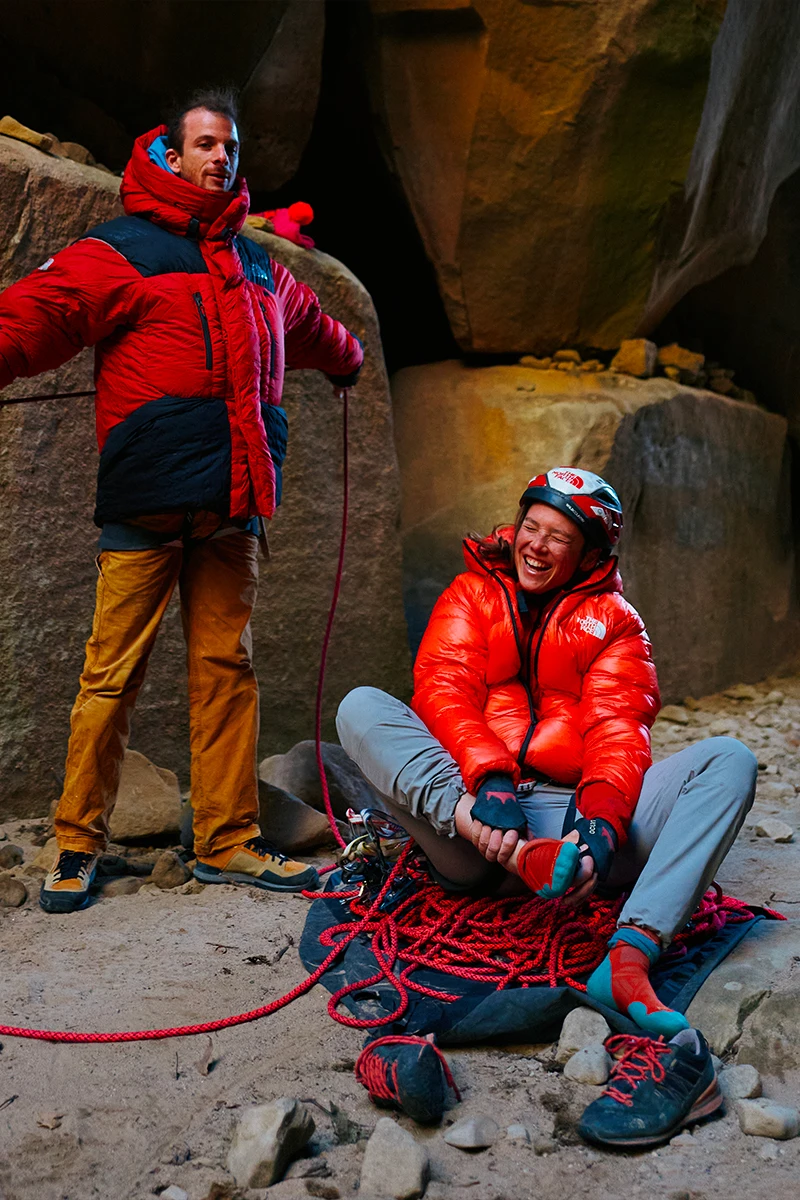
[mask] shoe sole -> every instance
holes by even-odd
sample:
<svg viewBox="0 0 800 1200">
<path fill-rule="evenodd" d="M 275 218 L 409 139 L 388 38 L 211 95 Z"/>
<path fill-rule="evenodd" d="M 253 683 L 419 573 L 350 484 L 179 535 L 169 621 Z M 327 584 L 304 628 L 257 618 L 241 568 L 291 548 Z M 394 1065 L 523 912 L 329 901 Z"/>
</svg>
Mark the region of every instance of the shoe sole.
<svg viewBox="0 0 800 1200">
<path fill-rule="evenodd" d="M 715 1075 L 714 1080 L 695 1103 L 689 1113 L 678 1121 L 670 1130 L 657 1135 L 635 1138 L 601 1138 L 587 1132 L 582 1136 L 598 1145 L 625 1148 L 638 1147 L 645 1148 L 662 1144 L 668 1141 L 682 1129 L 690 1124 L 704 1120 L 719 1110 L 725 1100 Z"/>
<path fill-rule="evenodd" d="M 205 884 L 218 884 L 231 883 L 257 887 L 261 889 L 279 892 L 300 892 L 306 890 L 316 890 L 319 886 L 318 876 L 300 884 L 288 882 L 270 882 L 241 872 L 205 874 L 200 867 L 196 867 L 193 872 L 194 877 L 199 881 Z"/>
</svg>

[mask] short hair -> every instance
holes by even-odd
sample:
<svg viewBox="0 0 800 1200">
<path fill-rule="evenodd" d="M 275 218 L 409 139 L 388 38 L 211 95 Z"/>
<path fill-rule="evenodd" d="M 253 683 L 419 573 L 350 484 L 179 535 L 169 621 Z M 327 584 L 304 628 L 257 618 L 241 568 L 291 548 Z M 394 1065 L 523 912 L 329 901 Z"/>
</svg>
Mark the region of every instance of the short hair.
<svg viewBox="0 0 800 1200">
<path fill-rule="evenodd" d="M 204 88 L 192 93 L 184 103 L 173 107 L 168 117 L 167 141 L 168 147 L 176 150 L 179 154 L 183 152 L 184 132 L 184 119 L 187 113 L 196 109 L 205 109 L 215 114 L 227 117 L 233 124 L 239 125 L 238 104 L 238 95 L 235 89 L 226 87 L 224 88 Z"/>
</svg>

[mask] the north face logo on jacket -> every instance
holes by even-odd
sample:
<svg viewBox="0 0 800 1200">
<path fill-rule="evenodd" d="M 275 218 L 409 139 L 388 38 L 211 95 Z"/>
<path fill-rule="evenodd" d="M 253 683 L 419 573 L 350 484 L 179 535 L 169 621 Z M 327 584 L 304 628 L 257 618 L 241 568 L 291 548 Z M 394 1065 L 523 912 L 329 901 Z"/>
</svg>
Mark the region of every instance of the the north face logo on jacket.
<svg viewBox="0 0 800 1200">
<path fill-rule="evenodd" d="M 606 636 L 606 626 L 601 620 L 586 616 L 578 619 L 578 625 L 584 632 L 601 640 Z"/>
</svg>

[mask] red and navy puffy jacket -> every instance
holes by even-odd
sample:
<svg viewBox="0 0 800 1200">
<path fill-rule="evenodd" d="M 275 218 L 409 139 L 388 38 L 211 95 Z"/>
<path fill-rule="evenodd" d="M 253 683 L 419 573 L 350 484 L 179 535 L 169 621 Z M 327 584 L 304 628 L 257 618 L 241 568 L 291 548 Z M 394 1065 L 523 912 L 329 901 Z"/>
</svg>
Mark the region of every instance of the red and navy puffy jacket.
<svg viewBox="0 0 800 1200">
<path fill-rule="evenodd" d="M 437 601 L 415 660 L 413 708 L 458 764 L 467 789 L 473 793 L 488 773 L 503 772 L 515 779 L 544 777 L 576 789 L 578 810 L 585 816 L 607 818 L 614 826 L 622 842 L 651 759 L 649 730 L 661 704 L 649 640 L 640 616 L 623 597 L 616 557 L 604 562 L 578 584 L 555 595 L 539 613 L 523 619 L 515 578 L 506 570 L 490 566 L 473 540 L 465 541 L 467 572 L 458 576 Z M 496 535 L 510 542 L 514 529 L 503 529 Z"/>
<path fill-rule="evenodd" d="M 86 346 L 95 346 L 96 420 L 100 457 L 95 521 L 99 524 L 148 513 L 204 509 L 232 517 L 271 516 L 280 497 L 280 469 L 286 449 L 286 416 L 279 403 L 286 368 L 316 368 L 335 378 L 353 375 L 364 360 L 360 342 L 339 323 L 322 312 L 316 295 L 251 240 L 238 235 L 250 207 L 246 183 L 240 177 L 229 193 L 211 193 L 173 175 L 149 159 L 148 147 L 167 131 L 162 126 L 137 140 L 120 189 L 126 215 L 93 229 L 0 295 L 0 386 L 60 365 Z"/>
</svg>

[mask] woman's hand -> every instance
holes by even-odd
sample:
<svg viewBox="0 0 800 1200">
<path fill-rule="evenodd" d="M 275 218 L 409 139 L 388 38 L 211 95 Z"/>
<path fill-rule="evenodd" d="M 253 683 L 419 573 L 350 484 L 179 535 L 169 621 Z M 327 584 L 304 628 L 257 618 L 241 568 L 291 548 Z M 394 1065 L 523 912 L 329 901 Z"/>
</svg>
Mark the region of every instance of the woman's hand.
<svg viewBox="0 0 800 1200">
<path fill-rule="evenodd" d="M 571 889 L 564 898 L 563 903 L 570 907 L 577 906 L 593 892 L 596 886 L 598 878 L 593 859 L 588 853 L 582 857 Z M 574 830 L 561 841 L 578 843 L 580 839 L 578 831 Z"/>
<path fill-rule="evenodd" d="M 458 801 L 455 812 L 455 826 L 458 834 L 472 843 L 481 855 L 490 863 L 496 862 L 502 867 L 513 870 L 509 864 L 521 837 L 515 829 L 504 832 L 474 820 L 470 814 L 476 798 L 466 792 Z"/>
</svg>

